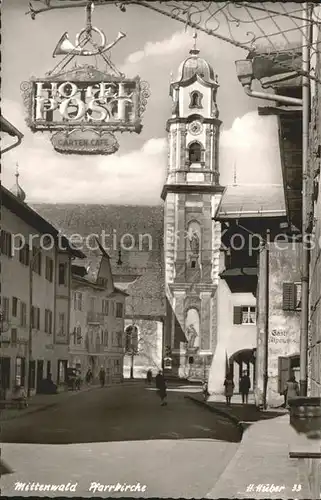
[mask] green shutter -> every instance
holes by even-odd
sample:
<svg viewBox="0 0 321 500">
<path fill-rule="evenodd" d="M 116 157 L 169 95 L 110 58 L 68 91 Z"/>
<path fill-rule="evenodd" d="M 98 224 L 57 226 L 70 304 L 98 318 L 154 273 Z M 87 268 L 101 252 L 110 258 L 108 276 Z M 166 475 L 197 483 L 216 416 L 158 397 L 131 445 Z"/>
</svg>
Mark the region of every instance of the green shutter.
<svg viewBox="0 0 321 500">
<path fill-rule="evenodd" d="M 293 311 L 296 307 L 296 287 L 294 283 L 292 282 L 286 282 L 288 283 L 283 283 L 283 310 Z"/>
<path fill-rule="evenodd" d="M 242 324 L 242 307 L 240 306 L 236 306 L 234 307 L 233 318 L 233 323 L 236 324 Z"/>
</svg>

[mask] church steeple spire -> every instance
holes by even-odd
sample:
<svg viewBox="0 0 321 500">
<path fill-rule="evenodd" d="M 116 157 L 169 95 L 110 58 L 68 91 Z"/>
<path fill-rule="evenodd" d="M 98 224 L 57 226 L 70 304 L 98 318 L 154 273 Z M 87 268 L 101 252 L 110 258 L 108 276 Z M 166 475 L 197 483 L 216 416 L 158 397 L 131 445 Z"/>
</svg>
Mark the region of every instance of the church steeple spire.
<svg viewBox="0 0 321 500">
<path fill-rule="evenodd" d="M 26 195 L 24 191 L 19 184 L 19 166 L 17 162 L 16 164 L 16 172 L 15 174 L 16 180 L 15 184 L 11 190 L 12 194 L 17 197 L 20 201 L 24 202 L 26 197 Z"/>
<path fill-rule="evenodd" d="M 198 48 L 197 50 L 197 38 L 198 36 L 196 30 L 195 30 L 193 34 L 193 36 L 194 42 L 193 47 L 190 51 L 189 53 L 192 55 L 198 55 L 200 51 L 199 50 Z"/>
</svg>

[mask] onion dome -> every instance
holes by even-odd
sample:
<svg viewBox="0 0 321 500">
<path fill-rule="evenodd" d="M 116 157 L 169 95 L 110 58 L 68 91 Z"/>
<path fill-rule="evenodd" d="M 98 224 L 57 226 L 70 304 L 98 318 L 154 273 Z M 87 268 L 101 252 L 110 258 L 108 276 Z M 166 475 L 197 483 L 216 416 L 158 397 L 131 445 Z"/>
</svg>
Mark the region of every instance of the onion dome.
<svg viewBox="0 0 321 500">
<path fill-rule="evenodd" d="M 26 195 L 24 191 L 19 184 L 19 180 L 18 164 L 15 176 L 16 178 L 16 182 L 15 184 L 10 191 L 11 191 L 12 194 L 21 201 L 24 202 L 26 198 Z"/>
<path fill-rule="evenodd" d="M 216 82 L 214 71 L 210 64 L 204 59 L 198 56 L 200 51 L 196 48 L 196 44 L 197 34 L 195 33 L 193 34 L 194 42 L 194 47 L 190 51 L 190 56 L 185 59 L 180 65 L 178 72 L 177 84 L 178 83 L 189 80 L 195 75 L 199 75 L 204 81 L 209 82 Z"/>
</svg>

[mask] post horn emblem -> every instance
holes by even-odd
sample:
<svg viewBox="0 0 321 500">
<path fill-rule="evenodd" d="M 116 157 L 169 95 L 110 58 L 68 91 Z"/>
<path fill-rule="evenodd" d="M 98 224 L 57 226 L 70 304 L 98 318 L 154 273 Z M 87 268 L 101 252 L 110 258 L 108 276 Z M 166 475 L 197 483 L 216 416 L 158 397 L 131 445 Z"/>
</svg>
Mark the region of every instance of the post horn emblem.
<svg viewBox="0 0 321 500">
<path fill-rule="evenodd" d="M 53 53 L 54 58 L 58 55 L 64 55 L 66 54 L 84 56 L 92 56 L 104 53 L 111 49 L 114 46 L 123 38 L 127 36 L 123 32 L 119 32 L 117 38 L 112 42 L 106 45 L 106 38 L 103 32 L 99 28 L 94 27 L 90 28 L 99 35 L 101 39 L 96 49 L 92 50 L 85 49 L 84 47 L 80 47 L 80 43 L 81 37 L 86 31 L 84 28 L 80 33 L 77 34 L 75 41 L 75 45 L 73 45 L 69 38 L 68 32 L 65 32 L 60 39 Z"/>
</svg>

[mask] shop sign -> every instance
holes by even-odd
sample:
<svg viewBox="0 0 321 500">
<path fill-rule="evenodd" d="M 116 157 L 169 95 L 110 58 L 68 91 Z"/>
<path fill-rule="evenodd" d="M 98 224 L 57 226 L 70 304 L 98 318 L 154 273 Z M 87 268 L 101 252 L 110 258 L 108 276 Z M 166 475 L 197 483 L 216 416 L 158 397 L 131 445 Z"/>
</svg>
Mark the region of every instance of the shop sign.
<svg viewBox="0 0 321 500">
<path fill-rule="evenodd" d="M 52 145 L 57 152 L 67 154 L 106 155 L 115 153 L 119 149 L 119 145 L 114 135 L 108 132 L 101 133 L 99 130 L 89 129 L 85 130 L 74 130 L 69 133 L 64 131 L 60 131 L 54 134 L 51 138 Z"/>
<path fill-rule="evenodd" d="M 141 117 L 146 105 L 149 94 L 148 83 L 142 82 L 139 76 L 131 79 L 121 76 L 110 75 L 102 72 L 91 66 L 80 66 L 55 76 L 40 78 L 32 78 L 27 82 L 22 82 L 21 89 L 25 105 L 28 113 L 27 122 L 32 131 L 45 131 L 82 129 L 80 130 L 93 129 L 103 131 L 126 131 L 140 133 L 142 128 Z"/>
</svg>

